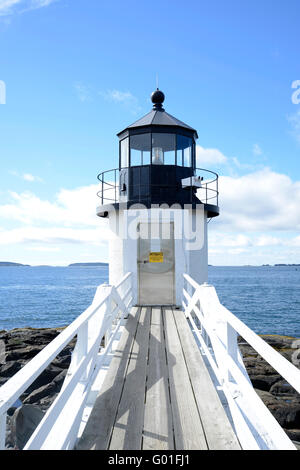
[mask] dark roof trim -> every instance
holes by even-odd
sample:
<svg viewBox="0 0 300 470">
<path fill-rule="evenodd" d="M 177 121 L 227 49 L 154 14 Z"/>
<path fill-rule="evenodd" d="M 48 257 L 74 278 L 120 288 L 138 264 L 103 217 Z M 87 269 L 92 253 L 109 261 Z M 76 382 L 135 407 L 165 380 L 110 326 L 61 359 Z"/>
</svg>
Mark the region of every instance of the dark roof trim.
<svg viewBox="0 0 300 470">
<path fill-rule="evenodd" d="M 180 128 L 185 129 L 191 133 L 195 134 L 196 138 L 198 138 L 197 131 L 168 113 L 162 109 L 153 109 L 147 114 L 117 134 L 118 137 L 128 130 L 130 131 L 134 129 L 144 127 L 161 126 L 171 128 Z"/>
<path fill-rule="evenodd" d="M 165 126 L 153 125 L 151 126 L 144 126 L 136 128 L 128 128 L 118 134 L 118 138 L 121 140 L 131 135 L 143 134 L 148 133 L 157 133 L 155 132 L 162 133 L 171 133 L 183 135 L 190 137 L 197 138 L 197 134 L 193 131 L 186 128 L 181 127 L 177 126 Z"/>
</svg>

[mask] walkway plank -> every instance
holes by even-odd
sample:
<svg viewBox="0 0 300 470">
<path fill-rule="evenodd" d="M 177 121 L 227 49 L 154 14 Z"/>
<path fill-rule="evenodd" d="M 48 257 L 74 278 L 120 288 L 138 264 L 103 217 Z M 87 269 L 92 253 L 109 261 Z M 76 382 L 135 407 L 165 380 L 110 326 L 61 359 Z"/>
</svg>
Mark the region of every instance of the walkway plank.
<svg viewBox="0 0 300 470">
<path fill-rule="evenodd" d="M 219 450 L 241 449 L 239 443 L 231 426 L 197 345 L 189 325 L 182 311 L 166 307 L 137 307 L 132 309 L 127 321 L 119 343 L 83 434 L 76 448 L 80 450 L 96 449 L 127 450 L 202 450 L 206 449 Z"/>
<path fill-rule="evenodd" d="M 127 371 L 129 359 L 137 329 L 141 309 L 133 308 L 129 316 L 126 325 L 104 381 L 103 385 L 97 398 L 85 429 L 76 449 L 81 450 L 104 450 L 108 448 L 109 443 L 121 396 Z"/>
<path fill-rule="evenodd" d="M 179 336 L 186 362 L 196 401 L 208 444 L 209 450 L 239 450 L 241 447 L 236 437 L 210 377 L 207 369 L 187 321 L 183 312 L 174 311 L 173 312 Z"/>
<path fill-rule="evenodd" d="M 172 417 L 169 392 L 168 370 L 166 360 L 165 340 L 164 336 L 162 316 L 160 308 L 152 308 L 149 351 L 148 370 L 148 374 L 146 386 L 146 396 L 144 425 L 143 450 L 167 450 L 174 449 L 174 441 L 172 427 Z"/>
<path fill-rule="evenodd" d="M 110 447 L 111 450 L 117 450 L 121 449 L 128 450 L 140 450 L 142 443 L 142 436 L 144 420 L 145 386 L 146 388 L 146 368 L 147 366 L 151 309 L 149 308 L 142 308 L 137 331 L 132 350 L 127 372 L 124 388 L 119 406 L 117 417 L 114 427 Z"/>
<path fill-rule="evenodd" d="M 207 445 L 194 396 L 180 343 L 172 309 L 164 309 L 164 315 L 168 365 L 170 385 L 171 403 L 173 419 L 175 443 L 176 450 L 207 450 Z"/>
</svg>

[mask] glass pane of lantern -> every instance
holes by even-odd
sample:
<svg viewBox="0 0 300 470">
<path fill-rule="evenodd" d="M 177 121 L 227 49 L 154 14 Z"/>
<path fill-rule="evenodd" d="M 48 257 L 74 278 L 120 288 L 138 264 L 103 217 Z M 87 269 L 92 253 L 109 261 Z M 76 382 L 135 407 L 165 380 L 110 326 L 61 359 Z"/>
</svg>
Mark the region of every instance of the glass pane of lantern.
<svg viewBox="0 0 300 470">
<path fill-rule="evenodd" d="M 150 164 L 151 137 L 151 134 L 141 134 L 137 135 L 132 135 L 130 138 L 131 160 L 131 166 L 135 166 L 146 165 Z"/>
<path fill-rule="evenodd" d="M 191 142 L 190 145 L 184 149 L 184 166 L 186 167 L 190 167 L 191 165 L 192 146 Z M 191 140 L 190 138 L 189 140 Z"/>
<path fill-rule="evenodd" d="M 177 149 L 176 153 L 177 163 L 178 166 L 183 166 L 183 150 L 181 149 Z"/>
<path fill-rule="evenodd" d="M 156 164 L 160 165 L 162 164 L 175 165 L 175 134 L 153 133 L 152 136 L 152 164 Z"/>
<path fill-rule="evenodd" d="M 192 166 L 192 148 L 193 142 L 191 138 L 185 136 L 179 135 L 177 135 L 177 165 L 189 167 Z"/>
<path fill-rule="evenodd" d="M 121 141 L 121 168 L 127 168 L 129 165 L 129 151 L 128 138 L 127 138 Z"/>
</svg>

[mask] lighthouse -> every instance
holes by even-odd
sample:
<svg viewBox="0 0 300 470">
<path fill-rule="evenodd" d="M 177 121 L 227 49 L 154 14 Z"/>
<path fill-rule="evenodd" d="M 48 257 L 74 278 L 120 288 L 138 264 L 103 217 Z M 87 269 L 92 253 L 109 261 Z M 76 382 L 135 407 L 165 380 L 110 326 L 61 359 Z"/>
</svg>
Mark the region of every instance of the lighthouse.
<svg viewBox="0 0 300 470">
<path fill-rule="evenodd" d="M 167 305 L 182 306 L 183 273 L 187 273 L 199 284 L 206 283 L 208 274 L 208 258 L 207 227 L 210 220 L 219 215 L 218 198 L 218 175 L 211 171 L 197 167 L 196 149 L 197 131 L 165 111 L 163 104 L 165 99 L 164 93 L 158 89 L 151 94 L 153 107 L 150 112 L 118 133 L 119 143 L 119 167 L 112 170 L 105 171 L 99 174 L 100 189 L 98 193 L 100 204 L 97 208 L 97 216 L 108 219 L 110 231 L 109 250 L 109 283 L 114 286 L 128 272 L 132 273 L 134 305 L 144 306 Z"/>
</svg>

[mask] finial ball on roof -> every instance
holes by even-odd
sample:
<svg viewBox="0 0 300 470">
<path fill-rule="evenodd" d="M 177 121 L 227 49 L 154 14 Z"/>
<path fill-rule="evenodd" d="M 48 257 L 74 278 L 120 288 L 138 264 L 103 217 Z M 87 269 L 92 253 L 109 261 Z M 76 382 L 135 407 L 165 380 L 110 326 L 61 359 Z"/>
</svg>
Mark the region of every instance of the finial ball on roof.
<svg viewBox="0 0 300 470">
<path fill-rule="evenodd" d="M 158 89 L 151 94 L 151 99 L 154 104 L 159 104 L 161 105 L 164 101 L 165 97 L 164 93 L 157 88 Z"/>
</svg>

